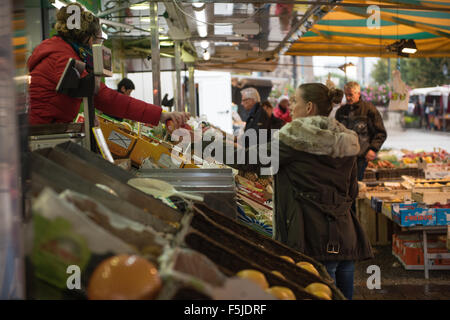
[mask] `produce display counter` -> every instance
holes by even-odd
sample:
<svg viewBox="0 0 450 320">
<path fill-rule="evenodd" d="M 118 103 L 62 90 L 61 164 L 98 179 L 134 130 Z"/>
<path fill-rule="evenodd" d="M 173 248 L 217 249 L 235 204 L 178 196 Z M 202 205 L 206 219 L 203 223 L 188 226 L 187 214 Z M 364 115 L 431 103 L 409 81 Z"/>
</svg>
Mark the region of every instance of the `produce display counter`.
<svg viewBox="0 0 450 320">
<path fill-rule="evenodd" d="M 296 299 L 328 299 L 341 300 L 345 299 L 321 264 L 313 259 L 282 244 L 240 222 L 237 207 L 245 205 L 261 212 L 252 213 L 257 221 L 271 218 L 271 182 L 245 173 L 238 175 L 236 171 L 219 164 L 203 162 L 199 166 L 184 160 L 179 168 L 158 167 L 158 157 L 177 148 L 169 142 L 152 137 L 140 137 L 121 125 L 111 125 L 105 135 L 109 144 L 118 146 L 109 149 L 116 159 L 113 163 L 71 141 L 45 148 L 39 148 L 29 154 L 32 175 L 31 194 L 33 216 L 27 227 L 33 229 L 33 240 L 27 243 L 29 279 L 28 298 L 79 299 L 93 298 L 92 283 L 99 281 L 96 275 L 105 263 L 120 258 L 118 254 L 139 255 L 154 265 L 161 279 L 161 286 L 154 283 L 154 299 L 232 299 L 243 292 L 251 299 L 291 299 L 293 294 Z M 188 201 L 182 196 L 158 197 L 129 184 L 131 179 L 157 179 L 169 183 L 179 191 L 203 197 L 203 201 Z M 65 289 L 66 267 L 73 264 L 79 265 L 84 276 L 80 291 L 75 292 Z M 151 150 L 140 150 L 146 157 L 131 158 L 139 141 L 151 141 Z M 264 278 L 265 284 L 261 288 L 251 283 L 255 274 Z M 119 166 L 117 159 L 134 167 Z M 233 290 L 228 287 L 237 281 L 238 285 Z M 123 135 L 128 143 L 116 138 Z"/>
<path fill-rule="evenodd" d="M 403 176 L 402 182 L 378 184 L 377 186 L 361 184 L 362 188 L 357 204 L 358 216 L 369 237 L 372 244 L 384 245 L 389 244 L 392 238 L 392 253 L 407 270 L 425 270 L 425 278 L 429 278 L 429 270 L 450 270 L 450 255 L 443 241 L 434 241 L 432 250 L 430 249 L 429 234 L 447 234 L 450 223 L 450 198 L 449 185 L 450 179 L 421 179 Z M 413 234 L 421 231 L 420 241 L 414 237 L 406 234 Z M 398 230 L 398 234 L 394 230 Z"/>
<path fill-rule="evenodd" d="M 414 226 L 412 227 L 402 227 L 402 231 L 410 232 L 414 232 L 421 231 L 422 233 L 423 262 L 424 262 L 423 266 L 407 266 L 397 254 L 393 252 L 394 256 L 396 256 L 406 269 L 411 270 L 424 270 L 424 275 L 426 279 L 429 279 L 429 270 L 450 270 L 450 265 L 437 265 L 431 264 L 431 261 L 435 259 L 445 259 L 450 260 L 450 251 L 446 253 L 429 253 L 428 244 L 428 234 L 447 234 L 448 228 L 447 226 Z"/>
</svg>

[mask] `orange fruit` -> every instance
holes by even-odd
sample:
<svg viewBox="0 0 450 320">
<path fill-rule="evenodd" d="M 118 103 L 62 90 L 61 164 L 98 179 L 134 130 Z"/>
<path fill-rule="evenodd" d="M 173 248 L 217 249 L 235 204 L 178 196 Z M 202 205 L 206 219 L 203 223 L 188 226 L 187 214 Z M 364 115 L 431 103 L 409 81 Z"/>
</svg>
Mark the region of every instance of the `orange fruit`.
<svg viewBox="0 0 450 320">
<path fill-rule="evenodd" d="M 330 288 L 326 285 L 322 283 L 318 283 L 316 282 L 308 285 L 305 289 L 305 291 L 309 292 L 309 293 L 317 295 L 317 293 L 322 292 L 327 295 L 327 296 L 332 297 L 332 292 Z"/>
<path fill-rule="evenodd" d="M 292 257 L 287 256 L 279 256 L 289 262 L 294 263 L 296 262 L 291 258 Z"/>
<path fill-rule="evenodd" d="M 277 286 L 273 286 L 275 287 L 271 287 L 265 290 L 267 293 L 271 294 L 277 298 L 281 300 L 296 300 L 296 298 L 294 294 L 291 289 L 285 287 Z"/>
<path fill-rule="evenodd" d="M 318 291 L 320 292 L 312 293 L 316 296 L 322 299 L 327 300 L 332 300 L 331 297 L 324 292 L 322 291 Z"/>
<path fill-rule="evenodd" d="M 237 276 L 241 278 L 247 279 L 257 284 L 264 290 L 268 288 L 269 286 L 265 276 L 263 273 L 257 270 L 247 269 L 238 272 L 236 275 Z"/>
<path fill-rule="evenodd" d="M 87 292 L 88 298 L 92 300 L 146 300 L 155 298 L 159 292 L 162 286 L 162 282 L 159 276 L 157 268 L 149 261 L 141 257 L 134 255 L 119 255 L 108 258 L 99 264 L 94 271 L 89 281 Z"/>
<path fill-rule="evenodd" d="M 271 273 L 285 280 L 287 279 L 278 271 L 274 270 L 275 271 L 271 271 Z"/>
<path fill-rule="evenodd" d="M 306 270 L 311 273 L 315 274 L 316 276 L 320 277 L 320 275 L 316 268 L 310 263 L 308 262 L 300 261 L 302 262 L 298 262 L 296 265 Z"/>
</svg>

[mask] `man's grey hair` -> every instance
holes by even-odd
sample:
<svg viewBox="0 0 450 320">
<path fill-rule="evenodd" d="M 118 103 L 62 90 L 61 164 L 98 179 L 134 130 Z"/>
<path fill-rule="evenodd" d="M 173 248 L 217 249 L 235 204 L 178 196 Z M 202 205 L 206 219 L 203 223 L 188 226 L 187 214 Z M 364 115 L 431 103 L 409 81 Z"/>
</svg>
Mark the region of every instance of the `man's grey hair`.
<svg viewBox="0 0 450 320">
<path fill-rule="evenodd" d="M 344 90 L 351 89 L 351 90 L 356 89 L 359 93 L 360 91 L 360 85 L 356 82 L 352 81 L 347 83 L 346 83 L 344 87 Z"/>
<path fill-rule="evenodd" d="M 258 92 L 255 88 L 251 87 L 241 90 L 241 92 L 242 100 L 250 98 L 250 99 L 254 99 L 256 102 L 260 102 L 261 101 L 260 96 Z"/>
</svg>

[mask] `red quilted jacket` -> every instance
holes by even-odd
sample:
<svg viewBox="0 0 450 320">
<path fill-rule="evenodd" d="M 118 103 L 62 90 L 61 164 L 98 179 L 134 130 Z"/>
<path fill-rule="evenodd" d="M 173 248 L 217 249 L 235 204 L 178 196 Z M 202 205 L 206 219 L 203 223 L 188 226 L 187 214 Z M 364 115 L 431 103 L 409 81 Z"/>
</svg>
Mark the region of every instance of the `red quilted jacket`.
<svg viewBox="0 0 450 320">
<path fill-rule="evenodd" d="M 30 108 L 29 113 L 29 118 L 30 124 L 63 123 L 69 123 L 73 121 L 78 113 L 82 99 L 80 98 L 73 98 L 67 95 L 56 93 L 56 87 L 59 80 L 70 57 L 80 61 L 80 58 L 70 45 L 57 35 L 52 38 L 45 40 L 35 48 L 28 61 L 28 67 L 31 77 L 31 83 L 29 87 Z M 159 106 L 149 104 L 122 94 L 107 87 L 102 83 L 98 93 L 94 98 L 94 107 L 106 113 L 117 117 L 129 119 L 154 125 L 158 124 L 162 110 Z M 83 77 L 88 73 L 84 72 Z"/>
</svg>

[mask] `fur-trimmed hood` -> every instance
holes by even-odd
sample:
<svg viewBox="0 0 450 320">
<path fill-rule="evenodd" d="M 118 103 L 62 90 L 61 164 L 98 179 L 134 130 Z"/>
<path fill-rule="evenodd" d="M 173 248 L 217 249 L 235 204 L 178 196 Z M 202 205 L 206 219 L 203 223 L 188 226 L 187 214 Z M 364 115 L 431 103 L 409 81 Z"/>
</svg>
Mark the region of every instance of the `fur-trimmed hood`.
<svg viewBox="0 0 450 320">
<path fill-rule="evenodd" d="M 311 116 L 313 117 L 297 118 L 287 124 L 278 132 L 279 140 L 289 146 L 296 150 L 318 155 L 326 155 L 335 158 L 340 158 L 350 156 L 356 156 L 359 152 L 360 148 L 357 134 L 353 131 L 348 129 L 343 125 L 334 119 L 322 116 Z"/>
</svg>

